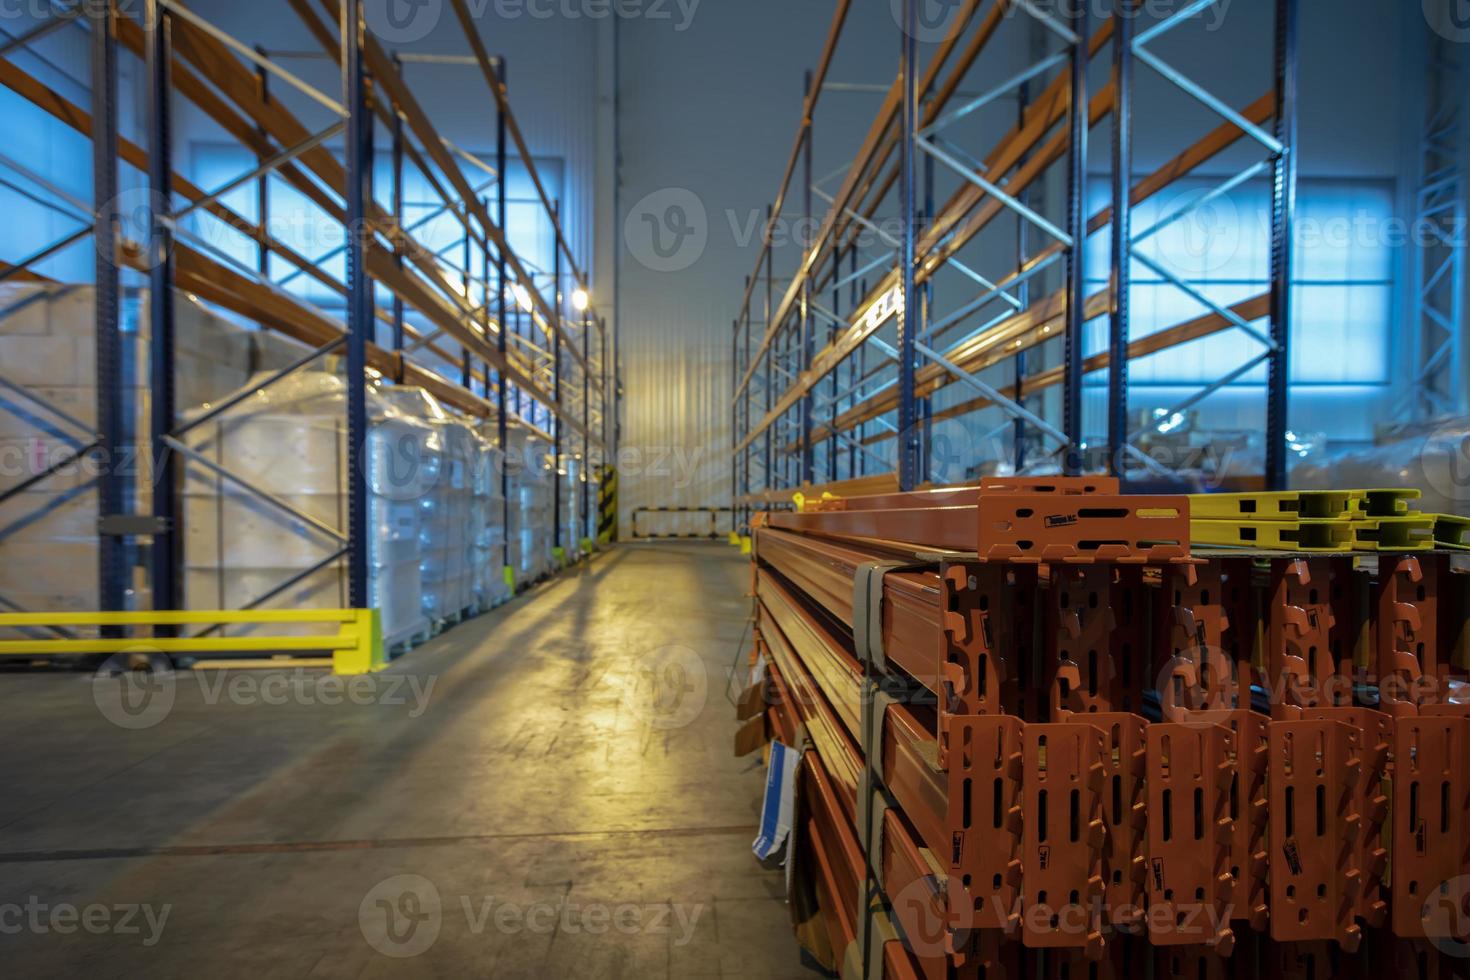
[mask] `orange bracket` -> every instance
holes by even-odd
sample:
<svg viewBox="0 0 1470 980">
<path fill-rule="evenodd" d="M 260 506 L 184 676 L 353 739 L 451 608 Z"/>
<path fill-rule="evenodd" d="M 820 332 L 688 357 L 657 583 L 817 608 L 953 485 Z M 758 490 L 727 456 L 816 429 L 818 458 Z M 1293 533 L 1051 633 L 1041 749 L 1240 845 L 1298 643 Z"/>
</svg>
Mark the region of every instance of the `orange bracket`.
<svg viewBox="0 0 1470 980">
<path fill-rule="evenodd" d="M 941 701 L 942 711 L 958 715 L 1003 713 L 1015 709 L 1020 691 L 1020 672 L 1029 651 L 1032 600 L 1035 596 L 1035 569 L 997 564 L 945 564 L 941 574 L 944 696 Z"/>
<path fill-rule="evenodd" d="M 1029 562 L 1075 562 L 1112 561 L 1131 563 L 1188 561 L 1190 530 L 1187 498 L 1175 495 L 1035 494 L 1006 492 L 980 495 L 977 551 L 982 560 Z"/>
<path fill-rule="evenodd" d="M 1339 721 L 1303 719 L 1272 722 L 1269 727 L 1268 799 L 1272 815 L 1270 823 L 1270 859 L 1271 937 L 1280 942 L 1334 940 L 1348 952 L 1355 952 L 1363 935 L 1355 916 L 1363 875 L 1353 863 L 1362 817 L 1353 807 L 1362 765 L 1355 729 Z"/>
<path fill-rule="evenodd" d="M 1156 945 L 1200 945 L 1213 947 L 1220 956 L 1229 956 L 1235 937 L 1228 924 L 1232 891 L 1230 793 L 1234 771 L 1235 735 L 1225 726 L 1205 723 L 1165 723 L 1150 724 L 1147 733 L 1148 807 L 1147 870 L 1149 940 Z"/>
<path fill-rule="evenodd" d="M 973 920 L 978 929 L 1000 929 L 1012 934 L 1019 924 L 1018 901 L 1022 881 L 1021 844 L 1023 723 L 1013 715 L 951 716 L 946 723 L 947 740 L 951 746 L 948 768 L 948 825 L 952 835 L 948 874 L 958 878 L 975 904 Z"/>
<path fill-rule="evenodd" d="M 1374 589 L 1373 646 L 1381 709 L 1395 716 L 1414 714 L 1418 705 L 1438 701 L 1437 580 L 1437 565 L 1431 561 L 1422 562 L 1415 556 L 1382 556 Z"/>
<path fill-rule="evenodd" d="M 1395 718 L 1393 775 L 1392 892 L 1392 932 L 1405 939 L 1444 938 L 1470 941 L 1470 920 L 1466 907 L 1470 897 L 1470 787 L 1470 720 L 1463 705 L 1425 706 L 1422 715 Z"/>
<path fill-rule="evenodd" d="M 1189 712 L 1186 717 L 1191 722 L 1216 724 L 1230 729 L 1234 736 L 1231 813 L 1230 872 L 1233 884 L 1229 901 L 1233 919 L 1247 921 L 1253 930 L 1266 931 L 1269 922 L 1267 877 L 1268 867 L 1267 825 L 1268 821 L 1267 776 L 1268 758 L 1268 723 L 1264 716 L 1248 709 Z"/>
<path fill-rule="evenodd" d="M 1106 747 L 1102 732 L 1084 723 L 1027 724 L 1024 731 L 1024 795 L 1022 940 L 1031 948 L 1081 948 L 1094 961 L 1105 953 L 1101 906 L 1104 890 L 1102 859 L 1106 830 L 1101 813 Z"/>
<path fill-rule="evenodd" d="M 1121 635 L 1114 609 L 1115 569 L 1110 563 L 1084 566 L 1068 566 L 1054 569 L 1046 612 L 1047 633 L 1046 662 L 1052 666 L 1043 682 L 1049 699 L 1044 717 L 1063 722 L 1070 713 L 1090 713 L 1122 709 L 1124 695 L 1114 657 L 1114 645 L 1129 643 Z M 1133 634 L 1134 620 L 1126 632 Z"/>
<path fill-rule="evenodd" d="M 1338 721 L 1353 728 L 1361 765 L 1353 792 L 1351 811 L 1360 816 L 1350 864 L 1360 873 L 1359 892 L 1354 911 L 1366 924 L 1375 928 L 1384 925 L 1388 914 L 1387 896 L 1384 881 L 1389 856 L 1383 840 L 1383 828 L 1389 812 L 1389 799 L 1384 790 L 1384 782 L 1394 730 L 1393 719 L 1383 712 L 1361 707 L 1312 708 L 1304 712 L 1305 718 Z"/>
<path fill-rule="evenodd" d="M 1144 854 L 1146 809 L 1145 796 L 1146 720 L 1140 716 L 1121 712 L 1073 716 L 1072 723 L 1085 723 L 1101 731 L 1105 739 L 1103 764 L 1105 785 L 1102 797 L 1103 819 L 1107 829 L 1103 853 L 1106 920 L 1121 931 L 1140 933 L 1145 907 L 1145 863 Z"/>
<path fill-rule="evenodd" d="M 1225 586 L 1221 563 L 1216 561 L 1203 565 L 1179 565 L 1165 571 L 1163 578 L 1164 601 L 1156 603 L 1155 642 L 1161 654 L 1169 656 L 1167 663 L 1155 664 L 1166 719 L 1172 720 L 1169 709 L 1212 710 L 1233 708 L 1237 697 L 1237 663 L 1224 649 L 1224 637 L 1231 624 L 1224 607 Z"/>
<path fill-rule="evenodd" d="M 1271 564 L 1268 614 L 1265 682 L 1271 693 L 1272 717 L 1281 720 L 1299 717 L 1302 708 L 1326 705 L 1323 685 L 1337 674 L 1337 665 L 1332 656 L 1331 631 L 1334 621 L 1329 590 L 1331 559 L 1276 559 Z"/>
</svg>

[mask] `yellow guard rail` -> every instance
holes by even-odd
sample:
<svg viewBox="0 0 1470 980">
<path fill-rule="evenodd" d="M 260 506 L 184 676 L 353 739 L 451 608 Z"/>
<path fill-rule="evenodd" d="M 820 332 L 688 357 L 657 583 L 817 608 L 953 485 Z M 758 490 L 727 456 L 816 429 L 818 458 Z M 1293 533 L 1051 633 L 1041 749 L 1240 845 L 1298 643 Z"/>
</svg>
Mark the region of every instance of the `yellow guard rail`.
<svg viewBox="0 0 1470 980">
<path fill-rule="evenodd" d="M 347 675 L 373 672 L 387 665 L 379 609 L 329 609 L 325 610 L 269 610 L 251 611 L 223 610 L 21 613 L 0 613 L 0 628 L 34 627 L 39 628 L 134 626 L 337 624 L 337 633 L 314 636 L 176 637 L 0 639 L 0 656 L 45 656 L 153 652 L 171 654 L 261 653 L 265 654 L 313 651 L 331 653 L 333 673 Z"/>
</svg>

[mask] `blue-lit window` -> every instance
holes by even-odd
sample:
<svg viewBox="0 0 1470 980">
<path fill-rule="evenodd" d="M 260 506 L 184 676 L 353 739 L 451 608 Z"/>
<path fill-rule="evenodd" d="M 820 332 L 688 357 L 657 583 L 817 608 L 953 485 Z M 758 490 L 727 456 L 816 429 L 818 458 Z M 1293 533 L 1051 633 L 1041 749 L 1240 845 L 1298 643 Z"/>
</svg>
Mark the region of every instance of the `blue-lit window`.
<svg viewBox="0 0 1470 980">
<path fill-rule="evenodd" d="M 328 275 L 341 282 L 346 276 L 343 228 L 307 197 L 281 177 L 272 175 L 267 182 L 268 229 L 274 237 L 318 265 Z M 518 161 L 508 165 L 506 226 L 510 245 L 544 291 L 548 288 L 541 273 L 553 268 L 554 231 L 527 172 Z M 454 267 L 464 267 L 463 231 L 458 219 L 446 211 L 429 181 L 413 165 L 404 165 L 404 226 L 413 228 L 412 235 Z M 234 145 L 200 143 L 191 147 L 191 179 L 206 191 L 225 184 L 256 166 L 255 156 L 248 150 Z M 237 261 L 253 269 L 257 264 L 257 246 L 251 239 L 205 213 L 194 212 L 188 229 Z M 281 256 L 270 256 L 270 275 L 276 282 L 291 277 L 285 288 L 326 309 L 341 308 L 342 296 L 306 275 L 296 274 L 296 267 Z M 252 221 L 258 221 L 258 185 L 253 182 L 224 194 L 221 203 Z M 375 156 L 374 192 L 380 206 L 390 210 L 392 189 L 391 155 L 383 151 Z M 536 160 L 536 167 L 548 194 L 555 199 L 562 193 L 562 170 L 560 160 Z M 495 188 L 487 171 L 470 164 L 463 170 L 470 185 L 480 189 L 494 215 Z M 471 245 L 469 259 L 471 278 L 479 278 L 484 259 L 479 247 Z M 446 269 L 451 280 L 459 276 Z"/>
<path fill-rule="evenodd" d="M 1290 379 L 1296 385 L 1379 385 L 1388 383 L 1393 296 L 1394 192 L 1391 180 L 1302 179 L 1299 183 L 1292 316 Z M 1137 243 L 1133 251 L 1178 277 L 1212 301 L 1227 306 L 1266 293 L 1269 284 L 1270 192 L 1268 184 L 1256 181 L 1203 204 L 1197 211 Z M 1233 328 L 1131 362 L 1130 383 L 1143 385 L 1201 385 L 1213 382 L 1262 353 L 1264 348 L 1239 329 Z M 1208 314 L 1208 308 L 1139 260 L 1132 267 L 1130 331 L 1135 340 Z M 1220 181 L 1204 178 L 1181 181 L 1133 209 L 1133 232 L 1138 237 L 1162 218 L 1203 197 Z M 1103 230 L 1088 241 L 1089 293 L 1105 288 L 1106 280 L 1093 274 L 1108 269 L 1109 235 Z M 1106 348 L 1106 318 L 1088 325 L 1088 353 Z M 1093 211 L 1110 203 L 1106 182 L 1092 183 Z M 1234 383 L 1263 384 L 1266 378 L 1262 363 Z M 1263 316 L 1252 325 L 1264 335 L 1269 323 Z M 1103 383 L 1098 374 L 1088 382 Z"/>
</svg>

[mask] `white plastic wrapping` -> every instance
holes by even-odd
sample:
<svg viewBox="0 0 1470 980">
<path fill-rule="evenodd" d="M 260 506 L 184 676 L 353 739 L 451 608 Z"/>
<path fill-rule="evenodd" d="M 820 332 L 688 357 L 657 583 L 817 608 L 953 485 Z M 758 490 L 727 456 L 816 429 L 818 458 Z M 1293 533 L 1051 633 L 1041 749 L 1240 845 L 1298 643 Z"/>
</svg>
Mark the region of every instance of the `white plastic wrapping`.
<svg viewBox="0 0 1470 980">
<path fill-rule="evenodd" d="M 1292 474 L 1292 487 L 1299 489 L 1330 489 L 1392 487 L 1418 488 L 1423 495 L 1416 505 L 1422 512 L 1470 515 L 1470 418 L 1461 417 L 1442 420 L 1430 426 L 1406 433 L 1395 441 L 1365 449 L 1329 455 L 1318 462 L 1296 466 Z"/>
<path fill-rule="evenodd" d="M 509 538 L 511 564 L 518 582 L 530 582 L 549 574 L 553 568 L 553 541 L 552 537 L 554 488 L 549 442 L 521 428 L 513 428 L 509 434 L 509 450 L 506 464 L 510 477 L 511 495 Z"/>
<path fill-rule="evenodd" d="M 333 562 L 262 602 L 262 597 L 326 559 L 342 545 L 337 533 L 346 525 L 346 402 L 344 381 L 332 373 L 305 371 L 281 379 L 190 434 L 192 448 L 286 506 L 279 506 L 198 464 L 187 464 L 184 506 L 186 579 L 185 595 L 188 608 L 237 608 L 252 604 L 267 608 L 342 606 L 348 603 L 343 562 Z M 368 526 L 369 601 L 382 611 L 384 637 L 390 644 L 427 632 L 422 583 L 423 502 L 441 481 L 442 438 L 439 429 L 394 408 L 371 388 L 368 399 L 370 426 L 363 459 L 368 485 Z"/>
<path fill-rule="evenodd" d="M 471 426 L 453 417 L 426 390 L 409 387 L 383 388 L 383 398 L 404 414 L 410 413 L 437 432 L 438 478 L 431 489 L 420 498 L 421 525 L 419 534 L 424 613 L 432 620 L 441 621 L 460 616 L 478 605 L 473 564 L 474 480 L 481 452 L 481 442 Z"/>
</svg>

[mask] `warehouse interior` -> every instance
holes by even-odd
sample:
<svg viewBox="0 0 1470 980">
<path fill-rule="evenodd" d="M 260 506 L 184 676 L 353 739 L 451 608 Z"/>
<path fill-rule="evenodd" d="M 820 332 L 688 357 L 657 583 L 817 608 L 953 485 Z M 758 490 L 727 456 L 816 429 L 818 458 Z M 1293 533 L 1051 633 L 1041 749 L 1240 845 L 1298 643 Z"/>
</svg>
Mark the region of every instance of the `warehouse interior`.
<svg viewBox="0 0 1470 980">
<path fill-rule="evenodd" d="M 756 978 L 1470 977 L 1470 365 L 1464 355 L 1470 24 L 1458 0 L 543 0 L 27 0 L 0 9 L 0 606 L 0 958 L 14 974 Z"/>
</svg>

